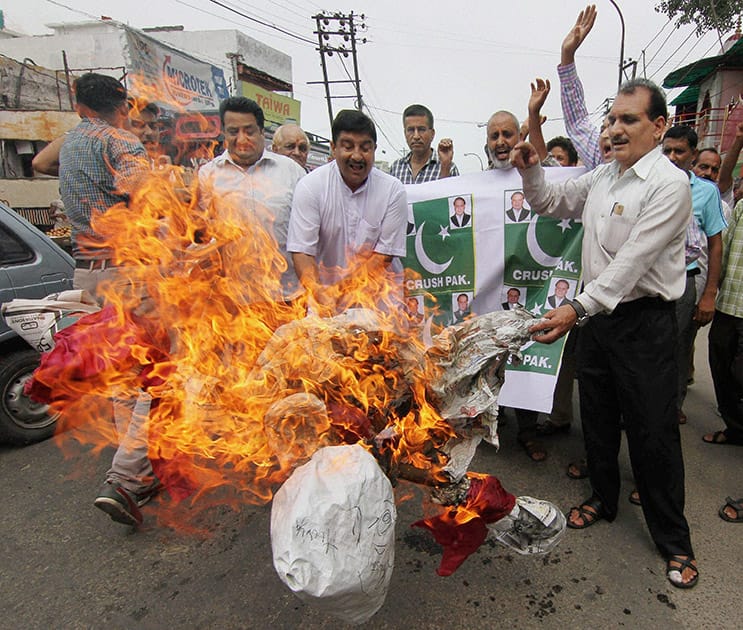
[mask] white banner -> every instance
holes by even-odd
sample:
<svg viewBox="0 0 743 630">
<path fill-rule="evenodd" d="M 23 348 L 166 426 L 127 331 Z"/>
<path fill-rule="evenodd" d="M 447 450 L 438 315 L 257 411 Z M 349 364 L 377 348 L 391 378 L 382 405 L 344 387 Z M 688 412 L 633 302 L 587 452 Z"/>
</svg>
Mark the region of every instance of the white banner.
<svg viewBox="0 0 743 630">
<path fill-rule="evenodd" d="M 130 28 L 123 29 L 124 47 L 128 67 L 127 87 L 136 95 L 177 111 L 212 111 L 218 109 L 220 101 L 229 96 L 222 69 L 200 60 Z"/>
<path fill-rule="evenodd" d="M 515 169 L 493 170 L 406 187 L 409 205 L 406 269 L 406 291 L 408 309 L 415 320 L 447 325 L 472 315 L 508 308 L 509 298 L 538 316 L 577 294 L 581 276 L 580 257 L 582 225 L 579 221 L 542 218 L 531 212 L 523 197 L 521 178 Z M 509 366 L 499 402 L 504 405 L 549 413 L 563 346 L 563 341 L 550 345 L 530 343 L 522 349 L 524 360 L 520 366 Z M 581 168 L 546 168 L 548 181 L 559 181 L 575 177 L 586 171 Z"/>
</svg>

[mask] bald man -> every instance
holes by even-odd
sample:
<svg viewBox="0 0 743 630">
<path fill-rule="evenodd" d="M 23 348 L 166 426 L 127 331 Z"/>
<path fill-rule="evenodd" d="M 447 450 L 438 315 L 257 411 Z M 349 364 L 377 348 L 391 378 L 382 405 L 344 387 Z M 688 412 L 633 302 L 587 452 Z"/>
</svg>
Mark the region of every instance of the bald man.
<svg viewBox="0 0 743 630">
<path fill-rule="evenodd" d="M 287 123 L 281 126 L 275 131 L 272 142 L 272 152 L 280 154 L 289 157 L 299 164 L 306 171 L 308 170 L 306 165 L 309 151 L 310 143 L 308 138 L 304 131 L 296 124 Z"/>
</svg>

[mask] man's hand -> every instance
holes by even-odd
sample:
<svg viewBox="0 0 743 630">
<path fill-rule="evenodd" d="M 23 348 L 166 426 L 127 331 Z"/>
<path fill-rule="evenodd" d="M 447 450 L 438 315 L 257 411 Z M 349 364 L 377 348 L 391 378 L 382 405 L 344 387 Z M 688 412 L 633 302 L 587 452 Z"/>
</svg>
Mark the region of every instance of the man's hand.
<svg viewBox="0 0 743 630">
<path fill-rule="evenodd" d="M 574 56 L 576 51 L 590 32 L 594 25 L 597 13 L 595 5 L 588 5 L 585 9 L 580 12 L 575 24 L 568 33 L 563 41 L 561 51 L 561 65 L 566 65 L 574 63 Z"/>
<path fill-rule="evenodd" d="M 697 305 L 692 319 L 701 326 L 704 326 L 711 322 L 713 318 L 715 310 L 715 295 L 711 294 L 704 294 Z"/>
<path fill-rule="evenodd" d="M 528 104 L 528 109 L 530 116 L 536 116 L 540 114 L 542 106 L 543 106 L 550 92 L 550 84 L 549 80 L 544 80 L 540 78 L 536 78 L 535 83 L 530 83 L 531 91 L 531 95 Z"/>
<path fill-rule="evenodd" d="M 510 161 L 512 165 L 519 169 L 527 169 L 540 163 L 539 157 L 534 146 L 526 142 L 519 142 L 512 150 L 510 154 Z"/>
<path fill-rule="evenodd" d="M 547 321 L 540 321 L 528 330 L 534 335 L 532 339 L 541 343 L 547 344 L 552 343 L 563 336 L 573 328 L 577 320 L 577 314 L 575 310 L 572 306 L 565 304 L 546 313 L 544 317 Z M 535 334 L 540 332 L 545 330 L 544 334 Z"/>
<path fill-rule="evenodd" d="M 442 138 L 438 145 L 437 151 L 440 164 L 440 170 L 439 177 L 443 179 L 451 175 L 451 168 L 453 160 L 453 156 L 454 152 L 452 139 L 448 138 Z"/>
<path fill-rule="evenodd" d="M 721 193 L 726 193 L 734 184 L 733 175 L 740 154 L 743 149 L 743 122 L 737 124 L 735 136 L 732 144 L 725 153 L 725 156 L 721 163 L 717 184 Z"/>
<path fill-rule="evenodd" d="M 454 152 L 452 139 L 448 138 L 442 138 L 438 144 L 437 153 L 442 166 L 450 166 L 453 159 Z"/>
<path fill-rule="evenodd" d="M 529 117 L 521 123 L 519 130 L 519 137 L 521 141 L 526 141 L 529 136 Z M 547 117 L 544 115 L 539 115 L 539 124 L 542 125 L 547 121 Z"/>
</svg>

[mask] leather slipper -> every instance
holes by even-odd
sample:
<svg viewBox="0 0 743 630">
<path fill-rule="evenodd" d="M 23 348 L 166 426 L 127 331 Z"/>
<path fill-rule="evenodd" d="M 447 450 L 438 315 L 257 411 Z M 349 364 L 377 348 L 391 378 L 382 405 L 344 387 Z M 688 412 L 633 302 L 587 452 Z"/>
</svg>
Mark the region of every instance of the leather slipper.
<svg viewBox="0 0 743 630">
<path fill-rule="evenodd" d="M 699 572 L 696 566 L 692 564 L 696 560 L 692 557 L 677 555 L 672 555 L 667 559 L 666 571 L 667 577 L 670 583 L 676 588 L 687 589 L 694 587 L 699 579 Z M 684 583 L 682 580 L 682 574 L 685 568 L 689 568 L 696 572 L 689 582 Z M 671 566 L 674 563 L 679 566 Z"/>
<path fill-rule="evenodd" d="M 730 438 L 726 430 L 713 431 L 713 433 L 703 435 L 702 439 L 705 443 L 712 444 L 723 445 L 727 444 L 732 445 L 743 445 L 743 441 Z"/>
<path fill-rule="evenodd" d="M 726 503 L 720 508 L 718 513 L 721 518 L 726 521 L 738 523 L 743 522 L 743 498 L 736 501 L 729 496 L 726 499 Z M 732 508 L 736 513 L 736 518 L 731 518 L 724 510 L 728 507 Z"/>
<path fill-rule="evenodd" d="M 603 505 L 600 499 L 594 496 L 585 501 L 579 506 L 575 506 L 571 508 L 566 516 L 567 522 L 567 527 L 575 529 L 584 529 L 589 527 L 603 518 L 602 512 L 603 510 Z M 582 523 L 578 524 L 574 522 L 571 517 L 575 511 L 575 517 L 581 519 Z"/>
</svg>

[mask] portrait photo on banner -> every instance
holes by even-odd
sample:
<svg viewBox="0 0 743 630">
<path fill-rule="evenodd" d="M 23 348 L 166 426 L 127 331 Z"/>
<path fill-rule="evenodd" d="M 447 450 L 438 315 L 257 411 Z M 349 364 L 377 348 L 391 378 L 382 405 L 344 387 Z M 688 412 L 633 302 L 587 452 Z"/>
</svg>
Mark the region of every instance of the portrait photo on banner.
<svg viewBox="0 0 743 630">
<path fill-rule="evenodd" d="M 472 228 L 473 217 L 472 214 L 472 195 L 463 195 L 449 198 L 450 216 L 450 229 Z"/>
<path fill-rule="evenodd" d="M 532 213 L 526 201 L 522 190 L 507 190 L 504 191 L 504 201 L 505 219 L 506 223 L 520 223 L 527 222 L 532 218 Z"/>
</svg>

